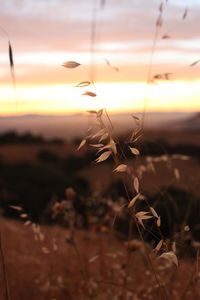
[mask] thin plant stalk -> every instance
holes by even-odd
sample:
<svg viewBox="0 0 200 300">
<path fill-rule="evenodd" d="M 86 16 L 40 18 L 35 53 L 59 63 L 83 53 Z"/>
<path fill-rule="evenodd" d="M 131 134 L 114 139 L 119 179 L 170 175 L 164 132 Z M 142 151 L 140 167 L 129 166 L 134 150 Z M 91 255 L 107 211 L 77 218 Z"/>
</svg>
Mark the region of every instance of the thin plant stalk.
<svg viewBox="0 0 200 300">
<path fill-rule="evenodd" d="M 14 92 L 14 97 L 16 104 L 17 107 L 18 105 L 16 90 L 16 80 L 15 71 L 14 62 L 13 53 L 12 44 L 8 34 L 6 30 L 0 26 L 0 29 L 6 37 L 8 44 L 9 63 L 10 67 L 10 72 L 13 86 Z"/>
<path fill-rule="evenodd" d="M 7 275 L 7 273 L 5 259 L 3 246 L 2 235 L 1 230 L 0 233 L 0 252 L 2 265 L 3 277 L 5 289 L 5 292 L 6 300 L 10 300 L 9 285 Z"/>
</svg>

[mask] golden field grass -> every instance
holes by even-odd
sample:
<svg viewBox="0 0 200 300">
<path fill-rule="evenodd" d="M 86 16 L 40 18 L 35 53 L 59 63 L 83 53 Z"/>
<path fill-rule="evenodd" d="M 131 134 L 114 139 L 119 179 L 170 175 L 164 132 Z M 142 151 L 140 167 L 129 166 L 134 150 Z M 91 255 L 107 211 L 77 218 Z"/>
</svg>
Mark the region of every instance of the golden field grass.
<svg viewBox="0 0 200 300">
<path fill-rule="evenodd" d="M 141 246 L 129 253 L 123 242 L 118 240 L 109 232 L 104 233 L 96 232 L 92 230 L 88 232 L 80 231 L 75 232 L 80 259 L 78 259 L 73 246 L 65 241 L 68 233 L 67 229 L 56 226 L 41 226 L 41 232 L 44 233 L 45 237 L 43 242 L 35 240 L 31 226 L 24 226 L 22 222 L 7 220 L 1 217 L 1 228 L 7 275 L 9 284 L 10 299 L 21 300 L 45 300 L 49 299 L 64 300 L 107 299 L 124 299 L 122 295 L 126 294 L 127 299 L 163 299 L 148 262 L 144 256 L 144 250 Z M 168 299 L 199 299 L 200 295 L 199 290 L 199 275 L 195 260 L 184 259 L 180 259 L 178 269 L 175 265 L 167 263 L 167 260 L 154 258 L 156 257 L 151 253 L 151 258 L 156 272 L 159 277 L 161 284 L 165 284 Z M 1 273 L 1 293 L 3 292 L 2 271 Z M 81 273 L 81 268 L 84 268 L 84 278 Z M 4 300 L 3 296 L 1 295 L 1 299 Z"/>
</svg>

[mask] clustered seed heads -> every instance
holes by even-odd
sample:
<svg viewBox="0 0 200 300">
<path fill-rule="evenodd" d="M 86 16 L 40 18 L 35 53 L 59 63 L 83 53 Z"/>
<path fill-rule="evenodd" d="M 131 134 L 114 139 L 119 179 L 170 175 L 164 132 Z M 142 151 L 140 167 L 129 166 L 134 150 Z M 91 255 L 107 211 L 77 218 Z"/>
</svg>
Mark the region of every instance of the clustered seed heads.
<svg viewBox="0 0 200 300">
<path fill-rule="evenodd" d="M 31 228 L 34 238 L 35 241 L 39 242 L 41 246 L 41 250 L 44 254 L 48 254 L 51 252 L 47 246 L 44 244 L 46 243 L 45 238 L 45 234 L 46 233 L 42 232 L 40 225 L 33 222 L 31 220 L 28 214 L 24 212 L 24 211 L 23 207 L 14 205 L 10 205 L 9 207 L 14 210 L 18 213 L 20 218 L 24 221 L 24 226 L 29 227 Z M 55 243 L 54 241 L 53 249 L 55 252 Z"/>
<path fill-rule="evenodd" d="M 121 150 L 113 138 L 113 134 L 112 130 L 110 126 L 106 126 L 105 122 L 104 113 L 105 113 L 103 109 L 99 111 L 87 111 L 91 114 L 95 116 L 96 120 L 95 127 L 90 130 L 90 134 L 82 140 L 78 148 L 78 149 L 82 148 L 88 141 L 89 146 L 90 146 L 97 150 L 97 157 L 95 161 L 96 163 L 100 163 L 105 161 L 112 156 L 115 163 L 115 167 L 113 170 L 114 173 L 121 173 L 127 174 L 132 177 L 133 187 L 134 192 L 135 191 L 136 195 L 128 202 L 127 207 L 131 212 L 131 215 L 133 215 L 135 220 L 144 228 L 144 221 L 154 218 L 157 226 L 159 228 L 161 223 L 160 218 L 152 206 L 149 211 L 145 211 L 135 210 L 135 206 L 138 200 L 143 200 L 144 196 L 140 192 L 140 186 L 139 179 L 136 175 L 132 173 L 131 169 L 128 164 L 123 162 L 121 164 L 120 162 L 123 156 L 119 151 Z M 136 138 L 141 131 L 138 129 L 131 135 L 131 144 L 128 143 L 128 148 L 131 153 L 136 158 L 140 153 L 139 149 L 134 146 L 133 145 Z M 137 125 L 139 124 L 139 120 L 137 117 L 133 117 Z"/>
</svg>

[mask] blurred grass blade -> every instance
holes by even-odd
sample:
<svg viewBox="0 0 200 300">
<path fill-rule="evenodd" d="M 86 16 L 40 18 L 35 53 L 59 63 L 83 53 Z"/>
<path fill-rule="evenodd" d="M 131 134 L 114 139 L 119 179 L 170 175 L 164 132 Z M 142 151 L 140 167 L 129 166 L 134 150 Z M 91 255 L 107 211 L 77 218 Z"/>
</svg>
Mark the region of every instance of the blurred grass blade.
<svg viewBox="0 0 200 300">
<path fill-rule="evenodd" d="M 91 82 L 89 81 L 83 81 L 74 86 L 77 87 L 85 87 L 91 84 Z"/>
<path fill-rule="evenodd" d="M 80 63 L 73 61 L 69 61 L 65 62 L 61 65 L 64 67 L 74 69 L 72 68 L 76 68 L 81 65 Z"/>
<path fill-rule="evenodd" d="M 84 95 L 92 97 L 96 97 L 97 95 L 95 93 L 88 91 L 85 92 L 81 95 Z"/>
<path fill-rule="evenodd" d="M 13 84 L 14 90 L 14 96 L 16 104 L 17 106 L 18 104 L 16 93 L 16 83 L 15 74 L 14 65 L 13 52 L 10 40 L 8 40 L 8 48 L 9 56 L 10 70 Z"/>
<path fill-rule="evenodd" d="M 10 41 L 9 42 L 9 57 L 10 67 L 12 71 L 14 69 L 14 65 L 13 54 L 12 47 Z"/>
<path fill-rule="evenodd" d="M 188 8 L 185 8 L 184 12 L 182 16 L 183 21 L 185 18 L 186 20 L 186 18 L 188 14 Z"/>
</svg>

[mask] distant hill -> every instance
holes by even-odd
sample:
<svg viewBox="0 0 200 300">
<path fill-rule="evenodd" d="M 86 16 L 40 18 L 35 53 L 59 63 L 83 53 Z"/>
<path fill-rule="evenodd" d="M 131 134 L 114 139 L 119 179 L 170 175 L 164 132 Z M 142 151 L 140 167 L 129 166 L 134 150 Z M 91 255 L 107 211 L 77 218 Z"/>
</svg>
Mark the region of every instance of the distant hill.
<svg viewBox="0 0 200 300">
<path fill-rule="evenodd" d="M 185 123 L 186 128 L 193 130 L 200 130 L 200 112 L 197 113 L 193 116 L 187 120 L 186 119 Z"/>
<path fill-rule="evenodd" d="M 66 140 L 70 140 L 75 138 L 84 136 L 88 127 L 92 125 L 94 120 L 89 114 L 67 115 L 58 116 L 54 115 L 42 115 L 32 114 L 30 115 L 24 115 L 14 116 L 0 117 L 0 133 L 8 131 L 14 131 L 21 133 L 29 132 L 36 135 L 41 135 L 47 138 L 61 138 Z M 199 114 L 195 115 L 195 113 L 182 113 L 178 112 L 166 113 L 152 112 L 145 115 L 145 128 L 149 129 L 153 128 L 182 129 L 186 126 L 193 126 L 195 129 L 196 124 L 200 122 L 200 118 Z M 117 133 L 122 133 L 126 132 L 134 127 L 134 123 L 130 113 L 125 113 L 123 114 L 111 114 L 110 117 Z M 136 113 L 135 116 L 141 117 L 141 113 Z"/>
</svg>

